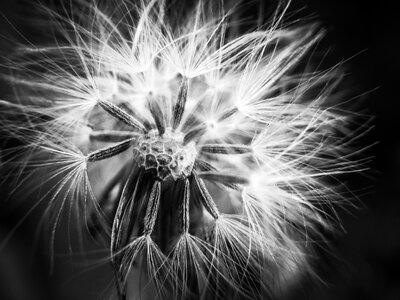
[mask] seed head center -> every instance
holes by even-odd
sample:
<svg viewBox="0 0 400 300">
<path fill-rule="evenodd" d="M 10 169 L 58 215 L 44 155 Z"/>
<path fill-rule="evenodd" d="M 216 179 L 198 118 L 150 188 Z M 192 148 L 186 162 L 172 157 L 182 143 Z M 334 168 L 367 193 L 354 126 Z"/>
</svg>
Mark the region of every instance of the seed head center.
<svg viewBox="0 0 400 300">
<path fill-rule="evenodd" d="M 152 172 L 159 180 L 164 180 L 170 176 L 175 180 L 179 178 L 186 178 L 191 174 L 197 153 L 195 146 L 193 142 L 184 145 L 182 135 L 173 132 L 169 128 L 161 137 L 158 132 L 159 131 L 153 130 L 139 138 L 136 149 L 138 156 L 137 162 L 140 166 L 144 167 L 146 171 Z"/>
</svg>

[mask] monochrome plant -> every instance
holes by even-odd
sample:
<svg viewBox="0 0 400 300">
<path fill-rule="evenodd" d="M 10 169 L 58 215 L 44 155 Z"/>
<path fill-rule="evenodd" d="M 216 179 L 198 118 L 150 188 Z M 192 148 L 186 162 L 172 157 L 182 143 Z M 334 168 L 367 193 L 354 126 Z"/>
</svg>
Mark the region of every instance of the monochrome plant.
<svg viewBox="0 0 400 300">
<path fill-rule="evenodd" d="M 130 273 L 137 272 L 144 282 L 138 294 L 143 298 L 182 299 L 264 299 L 275 295 L 296 276 L 313 274 L 311 254 L 314 240 L 323 240 L 323 232 L 333 228 L 336 220 L 334 205 L 349 201 L 340 181 L 342 174 L 363 171 L 363 160 L 353 158 L 363 149 L 353 149 L 353 143 L 366 130 L 363 126 L 350 130 L 355 115 L 341 108 L 339 84 L 344 76 L 340 65 L 321 71 L 313 62 L 314 51 L 325 34 L 319 23 L 300 21 L 284 22 L 289 2 L 281 1 L 268 23 L 247 32 L 238 32 L 234 15 L 239 8 L 223 11 L 223 3 L 199 0 L 186 13 L 174 14 L 176 3 L 167 5 L 165 1 L 139 1 L 137 5 L 126 0 L 105 2 L 74 0 L 59 11 L 46 9 L 53 20 L 53 42 L 42 46 L 26 45 L 8 57 L 7 66 L 9 73 L 4 75 L 15 91 L 13 99 L 0 100 L 2 135 L 20 141 L 19 145 L 2 150 L 2 168 L 5 180 L 12 178 L 14 190 L 24 189 L 27 194 L 42 190 L 38 204 L 47 201 L 45 213 L 51 225 L 52 240 L 64 211 L 75 215 L 81 229 L 86 228 L 109 246 L 109 259 L 114 270 L 118 300 L 129 298 Z"/>
</svg>

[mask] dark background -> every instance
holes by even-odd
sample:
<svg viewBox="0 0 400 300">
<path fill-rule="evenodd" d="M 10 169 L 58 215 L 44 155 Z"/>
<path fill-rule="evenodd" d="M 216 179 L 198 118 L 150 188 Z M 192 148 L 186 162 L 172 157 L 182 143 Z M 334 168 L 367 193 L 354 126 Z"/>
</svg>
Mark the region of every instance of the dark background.
<svg viewBox="0 0 400 300">
<path fill-rule="evenodd" d="M 374 130 L 361 140 L 360 144 L 368 145 L 379 142 L 365 154 L 374 156 L 369 177 L 355 175 L 348 178 L 348 185 L 354 190 L 368 187 L 368 192 L 360 194 L 361 206 L 348 212 L 339 211 L 346 232 L 329 237 L 330 253 L 322 253 L 320 263 L 317 267 L 325 284 L 317 286 L 307 281 L 293 291 L 292 299 L 400 299 L 400 112 L 398 108 L 400 85 L 400 30 L 398 12 L 395 8 L 396 1 L 353 1 L 347 0 L 325 1 L 321 0 L 293 1 L 292 9 L 305 8 L 300 14 L 315 13 L 328 30 L 326 42 L 333 48 L 330 55 L 333 62 L 352 57 L 347 63 L 348 82 L 358 94 L 367 93 L 359 99 L 359 111 L 374 116 Z M 37 299 L 72 299 L 83 300 L 107 298 L 107 292 L 112 276 L 107 265 L 94 268 L 88 268 L 104 256 L 104 252 L 93 252 L 86 261 L 78 255 L 68 255 L 68 244 L 63 242 L 64 228 L 59 235 L 56 252 L 67 254 L 56 256 L 53 275 L 49 276 L 50 264 L 48 245 L 41 242 L 35 243 L 35 233 L 40 210 L 34 212 L 18 229 L 0 253 L 0 299 L 8 300 Z M 0 55 L 13 52 L 14 45 L 10 40 L 21 39 L 14 26 L 32 41 L 42 34 L 29 26 L 29 18 L 34 15 L 33 1 L 28 3 L 16 0 L 0 0 Z M 28 210 L 23 206 L 10 210 L 0 205 L 0 243 Z M 0 188 L 0 200 L 6 199 L 7 187 Z M 99 246 L 90 242 L 87 247 L 93 250 L 99 250 Z M 1 85 L 0 98 L 7 92 L 7 86 Z M 245 14 L 256 15 L 256 10 L 249 9 Z"/>
</svg>

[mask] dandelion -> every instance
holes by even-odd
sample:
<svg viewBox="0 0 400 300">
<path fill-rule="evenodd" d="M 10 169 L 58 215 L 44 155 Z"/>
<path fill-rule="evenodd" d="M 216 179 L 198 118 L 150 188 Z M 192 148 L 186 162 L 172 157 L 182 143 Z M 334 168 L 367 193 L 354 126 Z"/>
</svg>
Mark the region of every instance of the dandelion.
<svg viewBox="0 0 400 300">
<path fill-rule="evenodd" d="M 363 128 L 354 133 L 348 130 L 352 115 L 330 104 L 337 95 L 337 88 L 342 76 L 340 65 L 326 71 L 313 70 L 306 64 L 324 33 L 318 24 L 298 22 L 290 26 L 283 21 L 289 2 L 281 2 L 268 26 L 238 36 L 230 19 L 234 11 L 225 12 L 216 5 L 199 0 L 190 13 L 175 19 L 164 1 L 152 1 L 135 5 L 125 1 L 107 6 L 77 0 L 71 12 L 65 8 L 63 13 L 47 10 L 55 22 L 55 45 L 22 48 L 10 58 L 8 79 L 17 91 L 14 101 L 1 101 L 2 112 L 1 123 L 7 136 L 22 140 L 24 145 L 4 150 L 2 167 L 15 179 L 15 190 L 27 185 L 30 192 L 52 182 L 42 199 L 51 198 L 45 213 L 51 216 L 53 237 L 63 210 L 74 211 L 82 223 L 108 243 L 118 299 L 127 299 L 131 272 L 139 272 L 147 284 L 138 293 L 141 297 L 151 292 L 153 298 L 192 299 L 264 299 L 277 293 L 280 288 L 300 274 L 313 274 L 306 244 L 321 235 L 321 229 L 331 229 L 333 203 L 347 200 L 338 189 L 340 174 L 363 171 L 362 161 L 352 159 L 356 151 L 350 152 L 351 143 L 362 133 Z M 40 170 L 41 182 L 34 178 Z"/>
</svg>

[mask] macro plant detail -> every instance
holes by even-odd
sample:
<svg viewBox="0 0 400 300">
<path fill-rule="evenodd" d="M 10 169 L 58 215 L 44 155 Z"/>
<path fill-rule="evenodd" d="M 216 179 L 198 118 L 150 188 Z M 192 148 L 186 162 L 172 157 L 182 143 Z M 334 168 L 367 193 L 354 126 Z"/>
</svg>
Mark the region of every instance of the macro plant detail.
<svg viewBox="0 0 400 300">
<path fill-rule="evenodd" d="M 24 47 L 9 58 L 7 79 L 16 89 L 14 100 L 0 100 L 2 135 L 19 141 L 19 145 L 2 150 L 2 167 L 6 180 L 14 181 L 14 190 L 45 190 L 37 203 L 47 202 L 45 216 L 50 220 L 53 244 L 56 229 L 64 212 L 75 215 L 79 228 L 84 228 L 109 246 L 118 300 L 129 299 L 130 274 L 137 272 L 145 283 L 137 293 L 140 297 L 183 299 L 264 299 L 275 295 L 299 275 L 312 275 L 312 241 L 323 238 L 322 231 L 332 229 L 335 217 L 334 204 L 348 201 L 341 188 L 340 176 L 346 173 L 363 171 L 363 161 L 352 159 L 359 151 L 351 150 L 352 144 L 365 130 L 363 126 L 354 131 L 349 130 L 353 115 L 334 104 L 341 94 L 338 89 L 343 74 L 339 66 L 323 71 L 311 68 L 312 54 L 325 33 L 317 23 L 284 23 L 284 16 L 290 2 L 281 1 L 267 26 L 239 34 L 232 19 L 235 9 L 224 12 L 223 5 L 200 0 L 188 13 L 174 18 L 172 5 L 153 0 L 134 5 L 128 1 L 105 3 L 71 1 L 73 9 L 63 7 L 62 13 L 46 9 L 53 19 L 54 43 L 50 45 Z"/>
</svg>

